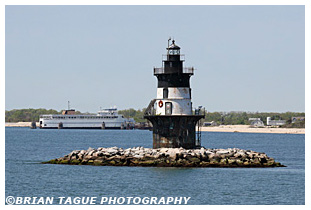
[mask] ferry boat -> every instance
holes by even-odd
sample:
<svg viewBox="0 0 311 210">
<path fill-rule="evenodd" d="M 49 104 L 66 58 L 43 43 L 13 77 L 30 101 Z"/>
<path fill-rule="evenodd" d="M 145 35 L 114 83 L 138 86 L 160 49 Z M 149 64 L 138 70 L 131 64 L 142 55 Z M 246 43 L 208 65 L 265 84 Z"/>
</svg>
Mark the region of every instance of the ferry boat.
<svg viewBox="0 0 311 210">
<path fill-rule="evenodd" d="M 123 116 L 118 114 L 116 108 L 111 108 L 109 109 L 105 109 L 98 111 L 98 114 L 76 114 L 74 109 L 65 110 L 60 114 L 56 114 L 40 115 L 39 123 L 39 127 L 43 129 L 130 129 L 134 128 L 135 121 L 132 118 L 128 119 Z"/>
</svg>

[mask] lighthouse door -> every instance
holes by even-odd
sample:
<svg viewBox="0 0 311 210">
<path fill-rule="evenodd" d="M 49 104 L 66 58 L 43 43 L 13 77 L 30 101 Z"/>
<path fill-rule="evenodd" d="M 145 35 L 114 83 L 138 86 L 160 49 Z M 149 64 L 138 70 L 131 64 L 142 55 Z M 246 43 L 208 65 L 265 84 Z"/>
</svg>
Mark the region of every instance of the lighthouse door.
<svg viewBox="0 0 311 210">
<path fill-rule="evenodd" d="M 171 115 L 172 113 L 172 103 L 170 102 L 166 102 L 165 105 L 165 115 Z"/>
</svg>

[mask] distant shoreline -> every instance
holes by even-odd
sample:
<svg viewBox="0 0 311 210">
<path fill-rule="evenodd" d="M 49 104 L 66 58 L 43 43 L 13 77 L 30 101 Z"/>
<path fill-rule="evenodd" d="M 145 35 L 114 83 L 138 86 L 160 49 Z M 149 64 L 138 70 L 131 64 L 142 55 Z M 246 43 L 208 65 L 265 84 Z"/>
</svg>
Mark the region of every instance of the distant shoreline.
<svg viewBox="0 0 311 210">
<path fill-rule="evenodd" d="M 251 127 L 248 125 L 221 125 L 219 126 L 201 127 L 201 131 L 204 132 L 229 132 L 250 133 L 271 133 L 290 134 L 305 134 L 305 128 L 277 128 L 265 127 L 261 128 Z M 6 122 L 4 127 L 29 127 L 31 126 L 31 122 Z M 37 121 L 36 123 L 37 127 L 39 127 L 39 123 Z"/>
<path fill-rule="evenodd" d="M 305 128 L 279 128 L 265 127 L 261 128 L 251 127 L 248 125 L 221 125 L 221 126 L 201 127 L 201 131 L 206 132 L 232 132 L 251 133 L 270 133 L 289 134 L 305 134 Z"/>
</svg>

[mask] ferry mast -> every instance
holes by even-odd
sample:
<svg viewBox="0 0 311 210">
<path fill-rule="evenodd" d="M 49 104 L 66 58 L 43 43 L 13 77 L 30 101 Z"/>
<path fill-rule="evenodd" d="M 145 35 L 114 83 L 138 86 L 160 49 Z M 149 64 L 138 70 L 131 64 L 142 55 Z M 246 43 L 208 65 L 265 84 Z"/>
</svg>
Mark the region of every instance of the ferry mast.
<svg viewBox="0 0 311 210">
<path fill-rule="evenodd" d="M 156 76 L 158 80 L 157 94 L 157 98 L 152 100 L 146 110 L 144 117 L 152 123 L 153 127 L 153 148 L 159 148 L 163 147 L 170 148 L 177 148 L 181 147 L 186 148 L 196 148 L 201 146 L 200 137 L 200 133 L 196 132 L 195 128 L 200 119 L 205 117 L 205 112 L 202 108 L 198 109 L 197 108 L 193 114 L 191 98 L 190 78 L 194 73 L 194 68 L 184 68 L 183 65 L 184 60 L 181 58 L 180 47 L 175 44 L 175 40 L 172 40 L 172 42 L 167 48 L 167 53 L 162 60 L 163 64 L 161 68 L 154 68 L 154 76 Z"/>
</svg>

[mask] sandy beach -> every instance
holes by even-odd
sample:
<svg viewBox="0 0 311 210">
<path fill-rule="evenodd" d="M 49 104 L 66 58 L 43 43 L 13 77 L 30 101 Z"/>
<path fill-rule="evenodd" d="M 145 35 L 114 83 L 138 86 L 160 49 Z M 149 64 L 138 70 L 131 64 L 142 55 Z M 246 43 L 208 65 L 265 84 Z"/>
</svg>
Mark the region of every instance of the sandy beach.
<svg viewBox="0 0 311 210">
<path fill-rule="evenodd" d="M 31 126 L 31 122 L 5 122 L 5 127 L 29 127 Z M 38 127 L 39 126 L 39 122 L 36 122 L 36 126 Z"/>
<path fill-rule="evenodd" d="M 256 128 L 251 127 L 248 125 L 221 125 L 221 126 L 201 127 L 201 131 L 214 132 L 232 132 L 251 133 L 275 133 L 294 134 L 305 134 L 305 128 L 270 128 L 272 127 Z"/>
</svg>

